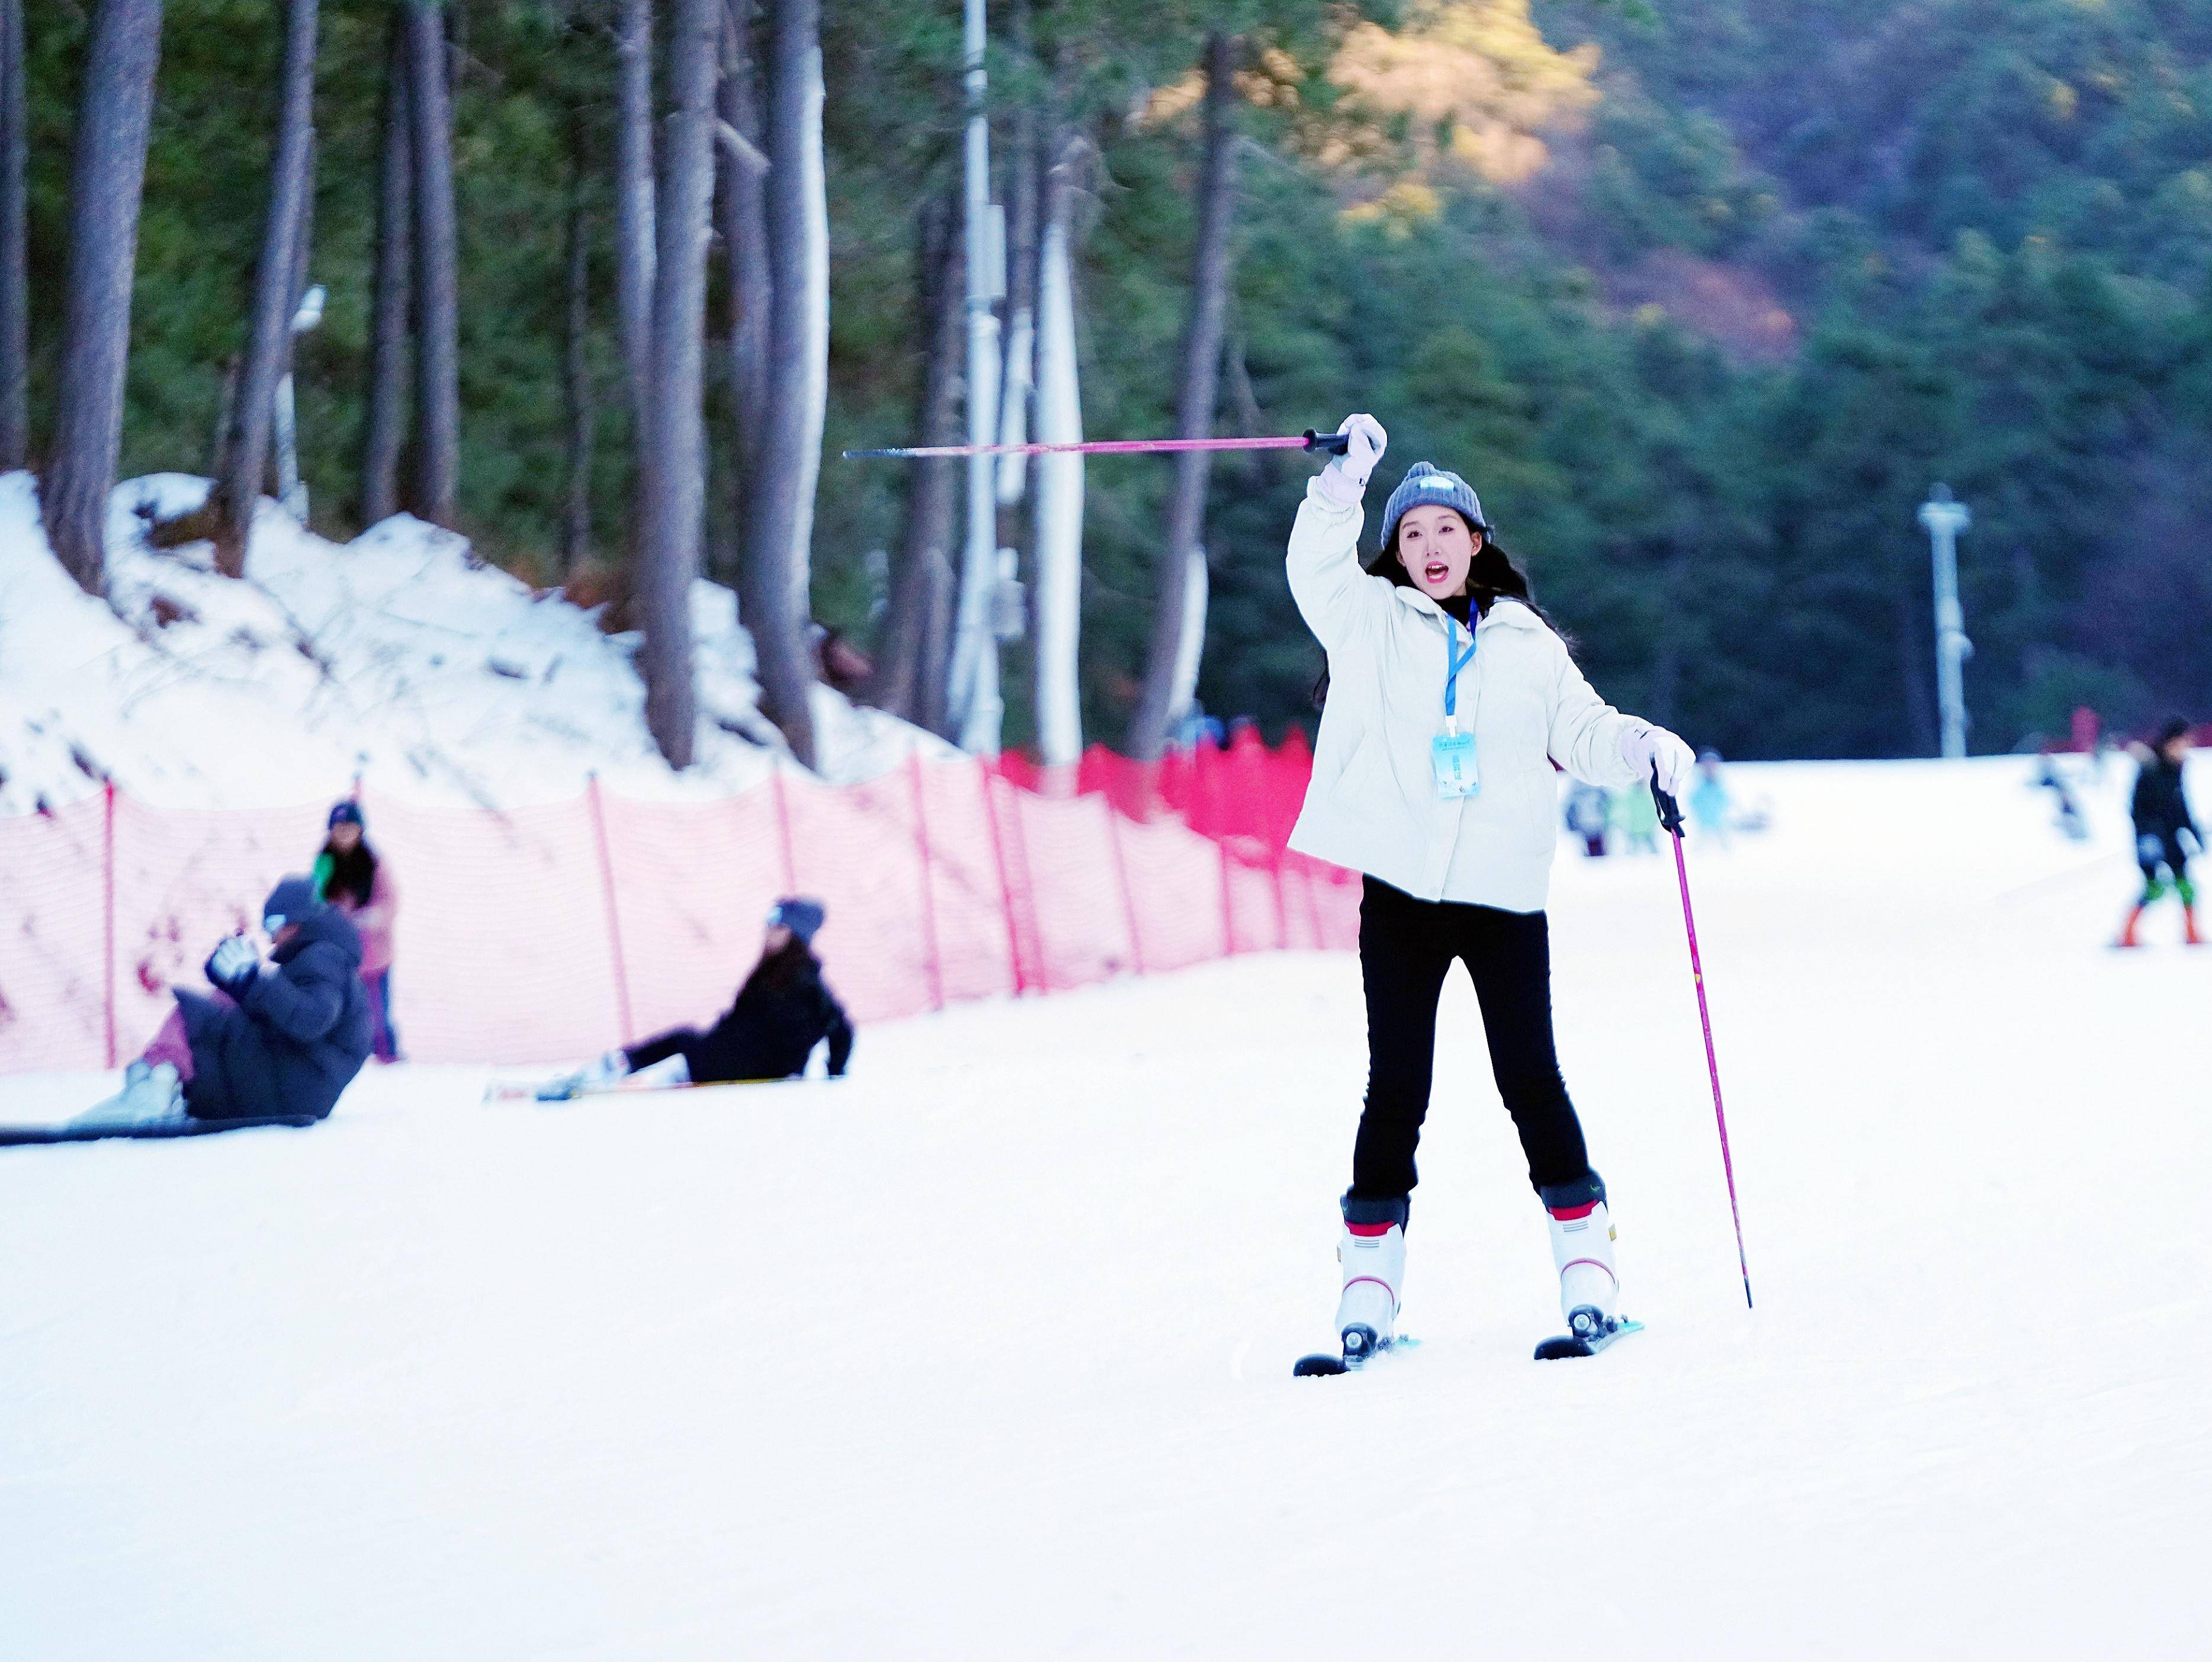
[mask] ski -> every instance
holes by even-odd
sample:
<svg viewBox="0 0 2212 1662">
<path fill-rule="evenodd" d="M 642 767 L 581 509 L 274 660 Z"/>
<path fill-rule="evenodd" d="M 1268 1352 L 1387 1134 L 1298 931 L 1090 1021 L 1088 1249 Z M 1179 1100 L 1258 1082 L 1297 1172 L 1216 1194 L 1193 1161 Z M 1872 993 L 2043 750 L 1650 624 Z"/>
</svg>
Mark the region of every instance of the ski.
<svg viewBox="0 0 2212 1662">
<path fill-rule="evenodd" d="M 1370 1350 L 1364 1345 L 1347 1344 L 1344 1354 L 1315 1353 L 1301 1357 L 1293 1365 L 1293 1377 L 1328 1377 L 1357 1371 L 1378 1357 L 1419 1347 L 1419 1339 L 1401 1335 L 1375 1344 Z"/>
<path fill-rule="evenodd" d="M 592 1098 L 653 1095 L 698 1089 L 695 1084 L 639 1085 L 623 1082 L 597 1087 L 570 1089 L 556 1082 L 533 1083 L 520 1082 L 497 1082 L 487 1087 L 483 1100 L 486 1103 L 532 1102 L 550 1105 Z"/>
<path fill-rule="evenodd" d="M 1558 1336 L 1543 1340 L 1535 1349 L 1534 1357 L 1540 1361 L 1592 1356 L 1621 1337 L 1643 1330 L 1643 1323 L 1624 1318 L 1609 1319 L 1602 1329 L 1587 1334 L 1578 1333 Z"/>
<path fill-rule="evenodd" d="M 281 1127 L 301 1128 L 319 1123 L 318 1118 L 298 1115 L 204 1119 L 184 1116 L 149 1122 L 67 1123 L 46 1125 L 0 1125 L 0 1146 L 27 1146 L 110 1140 L 165 1140 L 199 1137 L 256 1128 Z"/>
</svg>

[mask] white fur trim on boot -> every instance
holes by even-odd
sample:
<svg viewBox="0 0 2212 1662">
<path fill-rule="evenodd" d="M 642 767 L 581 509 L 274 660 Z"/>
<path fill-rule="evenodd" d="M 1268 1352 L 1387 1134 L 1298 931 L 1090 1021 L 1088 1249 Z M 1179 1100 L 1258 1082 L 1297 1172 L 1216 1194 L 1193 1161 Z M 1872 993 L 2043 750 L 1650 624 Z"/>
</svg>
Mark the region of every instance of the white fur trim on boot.
<svg viewBox="0 0 2212 1662">
<path fill-rule="evenodd" d="M 1361 1345 L 1368 1350 L 1382 1350 L 1392 1338 L 1402 1289 L 1405 1265 L 1405 1234 L 1400 1223 L 1342 1223 L 1338 1253 L 1343 1282 L 1336 1323 L 1340 1336 L 1366 1329 Z"/>
<path fill-rule="evenodd" d="M 1571 1331 L 1577 1331 L 1576 1311 L 1594 1311 L 1595 1326 L 1602 1327 L 1616 1313 L 1618 1283 L 1613 1255 L 1614 1233 L 1606 1201 L 1601 1199 L 1547 1210 L 1547 1222 L 1555 1264 L 1559 1272 L 1561 1307 Z"/>
<path fill-rule="evenodd" d="M 126 1068 L 121 1092 L 74 1119 L 72 1125 L 144 1125 L 180 1117 L 184 1111 L 179 1076 L 175 1065 L 166 1063 L 151 1065 L 142 1059 L 132 1061 Z"/>
</svg>

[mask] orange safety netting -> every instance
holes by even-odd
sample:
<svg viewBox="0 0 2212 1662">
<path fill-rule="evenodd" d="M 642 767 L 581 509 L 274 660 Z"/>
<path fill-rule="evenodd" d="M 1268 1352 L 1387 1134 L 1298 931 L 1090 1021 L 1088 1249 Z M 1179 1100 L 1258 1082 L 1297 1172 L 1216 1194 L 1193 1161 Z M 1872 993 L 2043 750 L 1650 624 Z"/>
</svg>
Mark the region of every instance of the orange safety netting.
<svg viewBox="0 0 2212 1662">
<path fill-rule="evenodd" d="M 816 943 L 830 982 L 860 1022 L 904 1016 L 982 997 L 1049 992 L 1258 949 L 1351 947 L 1357 936 L 1358 878 L 1285 848 L 1311 767 L 1301 735 L 1271 752 L 1248 730 L 1224 749 L 1207 744 L 1146 767 L 1095 749 L 1075 767 L 1046 771 L 1020 758 L 909 762 L 866 784 L 834 787 L 786 768 L 740 796 L 708 803 L 634 803 L 592 787 L 572 802 L 508 810 L 426 808 L 373 795 L 364 801 L 373 842 L 399 890 L 393 1015 L 405 1054 L 422 1062 L 524 1063 L 568 1058 L 713 1016 L 757 957 L 763 917 L 775 897 L 797 892 L 823 900 L 829 919 Z M 0 1072 L 109 1067 L 137 1051 L 165 1016 L 172 983 L 198 986 L 204 958 L 223 935 L 249 926 L 276 878 L 309 867 L 324 836 L 322 807 L 231 811 L 157 810 L 110 789 L 103 797 L 0 823 Z"/>
</svg>

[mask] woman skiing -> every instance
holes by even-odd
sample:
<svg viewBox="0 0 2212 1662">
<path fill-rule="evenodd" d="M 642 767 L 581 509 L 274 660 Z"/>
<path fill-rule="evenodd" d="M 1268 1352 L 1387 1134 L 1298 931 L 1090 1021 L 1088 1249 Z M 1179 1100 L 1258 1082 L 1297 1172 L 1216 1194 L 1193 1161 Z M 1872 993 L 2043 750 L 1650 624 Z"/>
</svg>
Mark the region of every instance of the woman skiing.
<svg viewBox="0 0 2212 1662">
<path fill-rule="evenodd" d="M 349 918 L 361 938 L 362 953 L 361 974 L 373 1018 L 373 1055 L 380 1063 L 391 1064 L 399 1059 L 391 1011 L 390 977 L 394 957 L 393 934 L 398 902 L 396 886 L 385 863 L 366 840 L 364 818 L 359 803 L 348 798 L 333 805 L 328 816 L 326 842 L 313 864 L 313 876 L 316 895 Z"/>
<path fill-rule="evenodd" d="M 1681 790 L 1695 772 L 1695 755 L 1672 732 L 1616 712 L 1596 695 L 1530 600 L 1527 579 L 1495 542 L 1475 493 L 1460 476 L 1417 463 L 1387 501 L 1376 560 L 1364 570 L 1357 554 L 1365 484 L 1387 442 L 1372 416 L 1356 414 L 1340 426 L 1348 448 L 1311 482 L 1288 544 L 1288 582 L 1303 617 L 1328 653 L 1329 681 L 1310 785 L 1291 847 L 1364 874 L 1359 947 L 1369 1028 L 1370 1080 L 1354 1149 L 1352 1182 L 1341 1201 L 1340 1332 L 1349 1366 L 1390 1343 L 1400 1302 L 1415 1152 L 1430 1095 L 1438 995 L 1453 960 L 1465 962 L 1477 992 L 1495 1079 L 1517 1129 L 1549 1225 L 1565 1313 L 1577 1337 L 1602 1337 L 1615 1330 L 1617 1286 L 1605 1185 L 1593 1168 L 1555 1057 L 1550 1005 L 1547 889 L 1558 836 L 1554 763 L 1592 784 Z"/>
<path fill-rule="evenodd" d="M 844 1010 L 823 982 L 810 943 L 827 915 L 819 902 L 793 896 L 778 901 L 767 916 L 762 956 L 739 991 L 732 1007 L 706 1032 L 677 1028 L 637 1045 L 608 1052 L 587 1067 L 540 1090 L 541 1099 L 558 1100 L 611 1087 L 625 1077 L 654 1068 L 660 1083 L 704 1084 L 784 1079 L 802 1074 L 817 1044 L 828 1041 L 828 1071 L 833 1078 L 844 1073 L 854 1043 L 854 1030 Z"/>
<path fill-rule="evenodd" d="M 2194 821 L 2183 789 L 2183 771 L 2191 746 L 2190 724 L 2178 716 L 2163 725 L 2155 750 L 2134 746 L 2140 767 L 2131 800 L 2131 816 L 2137 839 L 2136 854 L 2144 878 L 2144 889 L 2129 913 L 2117 946 L 2126 949 L 2139 946 L 2136 931 L 2144 912 L 2172 886 L 2182 906 L 2186 943 L 2201 944 L 2194 912 L 2195 888 L 2187 873 L 2187 859 L 2203 850 L 2203 834 Z"/>
</svg>

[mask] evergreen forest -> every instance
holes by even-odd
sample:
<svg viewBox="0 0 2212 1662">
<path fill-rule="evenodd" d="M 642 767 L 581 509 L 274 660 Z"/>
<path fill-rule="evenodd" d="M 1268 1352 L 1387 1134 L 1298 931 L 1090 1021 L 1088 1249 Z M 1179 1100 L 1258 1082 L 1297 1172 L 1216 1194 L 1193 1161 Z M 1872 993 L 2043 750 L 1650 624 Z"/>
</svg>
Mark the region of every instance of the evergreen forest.
<svg viewBox="0 0 2212 1662">
<path fill-rule="evenodd" d="M 1369 507 L 1418 458 L 1462 471 L 1601 693 L 1734 758 L 1932 755 L 1938 737 L 1929 545 L 1915 513 L 1939 480 L 1972 512 L 1960 545 L 1972 749 L 2000 752 L 2063 733 L 2080 705 L 2120 730 L 2212 711 L 2212 0 L 1413 0 L 1356 5 L 1305 0 L 1000 0 L 990 7 L 992 144 L 1004 201 L 1036 192 L 1041 131 L 1069 207 L 1083 431 L 1095 440 L 1176 432 L 1209 148 L 1206 52 L 1224 41 L 1234 191 L 1210 431 L 1286 434 L 1372 410 L 1391 434 Z M 448 51 L 458 307 L 459 458 L 449 519 L 489 558 L 536 583 L 625 595 L 641 553 L 639 403 L 626 391 L 618 274 L 620 0 L 453 0 L 436 13 Z M 819 10 L 829 286 L 828 397 L 804 589 L 813 621 L 877 653 L 927 494 L 927 464 L 837 460 L 844 448 L 917 443 L 944 425 L 946 253 L 962 183 L 961 16 L 957 0 L 831 0 Z M 261 0 L 171 0 L 163 14 L 131 307 L 119 472 L 220 471 L 228 379 L 247 347 L 283 93 L 286 8 Z M 392 6 L 325 0 L 316 45 L 303 269 L 328 303 L 294 349 L 301 466 L 316 529 L 343 539 L 365 524 Z M 1201 542 L 1211 591 L 1197 694 L 1212 716 L 1310 729 L 1320 656 L 1285 590 L 1281 547 L 1312 464 L 1295 452 L 1222 456 L 1205 476 Z M 1143 691 L 1174 467 L 1139 456 L 1092 460 L 1084 479 L 1080 682 L 1084 736 L 1119 746 Z M 21 9 L 28 191 L 29 453 L 34 466 L 55 422 L 67 297 L 72 156 L 94 0 L 29 0 Z M 718 212 L 705 270 L 703 570 L 742 587 L 748 491 L 790 458 L 754 434 L 731 339 L 747 318 L 744 270 Z M 1034 736 L 1025 637 L 1006 646 L 1006 743 Z M 725 127 L 717 190 L 745 175 L 751 138 Z M 680 99 L 681 54 L 669 45 L 655 73 Z M 1001 540 L 1027 551 L 1032 532 L 1012 506 Z M 411 438 L 399 462 L 405 499 L 422 462 Z"/>
</svg>

